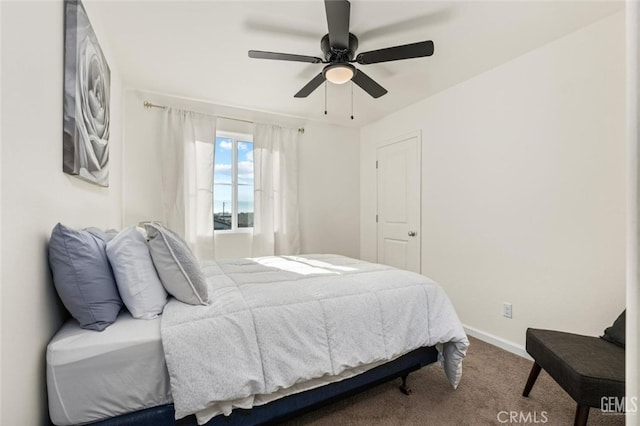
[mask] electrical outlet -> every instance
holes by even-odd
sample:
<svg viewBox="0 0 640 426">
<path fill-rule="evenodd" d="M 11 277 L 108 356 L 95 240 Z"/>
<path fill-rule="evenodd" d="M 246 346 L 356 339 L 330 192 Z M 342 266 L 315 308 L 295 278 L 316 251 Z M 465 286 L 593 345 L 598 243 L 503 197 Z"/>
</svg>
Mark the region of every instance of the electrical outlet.
<svg viewBox="0 0 640 426">
<path fill-rule="evenodd" d="M 503 306 L 503 316 L 507 318 L 512 318 L 512 304 L 510 303 L 504 303 Z"/>
</svg>

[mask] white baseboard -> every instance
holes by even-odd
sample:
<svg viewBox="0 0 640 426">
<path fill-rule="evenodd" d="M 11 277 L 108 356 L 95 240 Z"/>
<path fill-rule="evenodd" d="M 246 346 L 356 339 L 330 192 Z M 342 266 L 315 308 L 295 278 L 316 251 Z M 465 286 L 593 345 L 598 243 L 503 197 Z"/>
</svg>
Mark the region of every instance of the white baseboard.
<svg viewBox="0 0 640 426">
<path fill-rule="evenodd" d="M 529 360 L 533 360 L 526 351 L 525 347 L 491 334 L 463 324 L 464 331 L 469 335 L 478 339 Z"/>
</svg>

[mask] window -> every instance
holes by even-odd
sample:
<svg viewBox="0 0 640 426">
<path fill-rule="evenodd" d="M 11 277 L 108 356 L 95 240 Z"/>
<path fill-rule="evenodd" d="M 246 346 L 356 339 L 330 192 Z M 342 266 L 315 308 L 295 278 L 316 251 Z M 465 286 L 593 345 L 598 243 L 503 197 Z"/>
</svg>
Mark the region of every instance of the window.
<svg viewBox="0 0 640 426">
<path fill-rule="evenodd" d="M 214 230 L 236 230 L 253 227 L 254 206 L 253 151 L 253 140 L 252 135 L 247 135 L 221 132 L 217 132 L 215 146 L 214 187 L 214 205 L 213 212 Z"/>
</svg>

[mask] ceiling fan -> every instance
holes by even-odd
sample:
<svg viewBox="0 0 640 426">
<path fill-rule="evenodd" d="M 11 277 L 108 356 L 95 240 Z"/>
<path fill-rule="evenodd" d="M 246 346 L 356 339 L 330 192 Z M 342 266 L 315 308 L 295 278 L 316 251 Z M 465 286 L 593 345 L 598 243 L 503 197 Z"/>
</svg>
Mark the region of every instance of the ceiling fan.
<svg viewBox="0 0 640 426">
<path fill-rule="evenodd" d="M 327 64 L 322 71 L 304 86 L 294 97 L 299 98 L 307 97 L 326 80 L 336 84 L 342 84 L 351 80 L 375 99 L 387 93 L 385 89 L 363 72 L 355 67 L 352 63 L 363 65 L 414 58 L 431 56 L 434 51 L 434 45 L 432 41 L 425 41 L 360 53 L 353 59 L 358 46 L 358 38 L 353 34 L 349 32 L 350 10 L 350 2 L 346 0 L 324 0 L 328 26 L 328 33 L 321 38 L 321 49 L 324 55 L 324 59 L 319 57 L 282 53 L 251 50 L 247 53 L 250 58 L 279 60 Z"/>
</svg>

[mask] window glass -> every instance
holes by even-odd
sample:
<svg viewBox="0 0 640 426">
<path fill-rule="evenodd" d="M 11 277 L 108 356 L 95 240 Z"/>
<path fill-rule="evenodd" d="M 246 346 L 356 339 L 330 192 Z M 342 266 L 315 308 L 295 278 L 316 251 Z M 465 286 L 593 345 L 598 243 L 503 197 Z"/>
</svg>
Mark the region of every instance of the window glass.
<svg viewBox="0 0 640 426">
<path fill-rule="evenodd" d="M 254 176 L 253 172 L 254 168 L 253 155 L 253 142 L 239 141 L 237 144 L 237 197 L 237 227 L 242 228 L 253 227 L 254 201 Z"/>
<path fill-rule="evenodd" d="M 217 134 L 215 148 L 214 182 L 213 193 L 214 201 L 213 216 L 214 230 L 230 230 L 253 227 L 254 203 L 254 175 L 253 142 L 244 138 L 228 134 Z"/>
<path fill-rule="evenodd" d="M 233 140 L 229 138 L 217 137 L 216 136 L 215 151 L 214 183 L 219 184 L 232 184 L 232 180 L 233 146 Z"/>
</svg>

